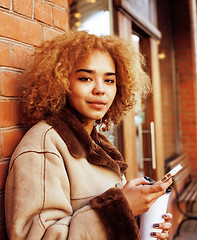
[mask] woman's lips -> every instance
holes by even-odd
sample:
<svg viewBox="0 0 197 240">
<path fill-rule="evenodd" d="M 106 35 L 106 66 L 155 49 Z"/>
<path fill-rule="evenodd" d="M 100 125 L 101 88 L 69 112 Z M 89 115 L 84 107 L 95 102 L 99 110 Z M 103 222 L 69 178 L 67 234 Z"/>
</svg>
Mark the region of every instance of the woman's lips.
<svg viewBox="0 0 197 240">
<path fill-rule="evenodd" d="M 88 103 L 92 108 L 100 110 L 101 109 L 105 107 L 106 103 L 105 101 L 89 101 Z"/>
</svg>

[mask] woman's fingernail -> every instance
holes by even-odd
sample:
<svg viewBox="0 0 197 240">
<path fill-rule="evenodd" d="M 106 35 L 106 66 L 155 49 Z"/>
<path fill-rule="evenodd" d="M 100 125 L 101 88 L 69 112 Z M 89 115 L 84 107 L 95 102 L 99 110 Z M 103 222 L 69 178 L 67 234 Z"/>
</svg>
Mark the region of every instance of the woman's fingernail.
<svg viewBox="0 0 197 240">
<path fill-rule="evenodd" d="M 159 224 L 154 224 L 155 229 L 156 228 L 159 227 Z"/>
<path fill-rule="evenodd" d="M 149 181 L 150 179 L 150 177 L 146 176 L 144 178 Z"/>
<path fill-rule="evenodd" d="M 151 177 L 146 176 L 144 177 L 145 179 L 146 180 L 150 183 L 155 183 L 156 181 L 155 180 L 150 178 Z"/>
<path fill-rule="evenodd" d="M 156 233 L 154 232 L 152 232 L 152 236 L 156 236 Z"/>
</svg>

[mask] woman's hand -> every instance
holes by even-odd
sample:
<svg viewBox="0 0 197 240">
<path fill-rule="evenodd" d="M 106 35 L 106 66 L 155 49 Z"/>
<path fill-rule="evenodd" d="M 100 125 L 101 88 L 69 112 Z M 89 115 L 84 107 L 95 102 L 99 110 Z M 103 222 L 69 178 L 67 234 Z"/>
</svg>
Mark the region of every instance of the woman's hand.
<svg viewBox="0 0 197 240">
<path fill-rule="evenodd" d="M 154 224 L 154 228 L 158 229 L 162 229 L 163 230 L 162 233 L 156 232 L 152 232 L 152 234 L 151 234 L 154 238 L 161 239 L 168 239 L 169 237 L 169 231 L 172 226 L 172 223 L 171 225 L 170 221 L 172 218 L 172 214 L 170 213 L 166 213 L 168 214 L 163 215 L 163 217 L 165 220 L 165 222 L 163 223 L 158 223 Z"/>
<path fill-rule="evenodd" d="M 147 181 L 142 177 L 141 177 L 133 179 L 127 182 L 122 189 L 122 191 L 127 200 L 132 211 L 134 216 L 137 216 L 147 211 L 150 207 L 157 199 L 159 197 L 163 195 L 168 187 L 173 183 L 172 179 L 169 179 L 167 182 L 163 183 L 158 183 L 157 181 L 157 184 L 149 185 Z"/>
</svg>

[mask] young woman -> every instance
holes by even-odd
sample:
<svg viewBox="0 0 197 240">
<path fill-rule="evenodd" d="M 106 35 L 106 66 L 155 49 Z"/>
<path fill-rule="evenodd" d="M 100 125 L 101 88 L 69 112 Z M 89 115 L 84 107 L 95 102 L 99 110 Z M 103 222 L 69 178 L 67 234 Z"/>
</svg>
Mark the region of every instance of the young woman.
<svg viewBox="0 0 197 240">
<path fill-rule="evenodd" d="M 148 210 L 154 201 L 163 194 L 172 181 L 155 185 L 148 185 L 144 178 L 137 178 L 126 183 L 124 176 L 127 166 L 118 150 L 100 133 L 95 129 L 98 125 L 104 130 L 109 130 L 111 123 L 118 123 L 123 115 L 135 104 L 135 92 L 144 96 L 149 92 L 150 87 L 148 77 L 143 71 L 139 59 L 139 55 L 131 45 L 122 39 L 114 36 L 103 36 L 99 37 L 83 32 L 71 31 L 43 44 L 36 52 L 34 63 L 26 75 L 25 80 L 26 85 L 23 91 L 22 100 L 26 121 L 31 127 L 20 142 L 11 158 L 5 193 L 6 223 L 9 240 L 41 240 L 63 240 L 67 239 L 72 240 L 132 240 L 141 239 L 135 217 Z M 167 239 L 170 226 L 171 214 L 165 214 L 165 223 L 156 223 L 155 227 L 163 229 L 163 233 L 153 233 L 153 237 L 160 239 Z"/>
</svg>

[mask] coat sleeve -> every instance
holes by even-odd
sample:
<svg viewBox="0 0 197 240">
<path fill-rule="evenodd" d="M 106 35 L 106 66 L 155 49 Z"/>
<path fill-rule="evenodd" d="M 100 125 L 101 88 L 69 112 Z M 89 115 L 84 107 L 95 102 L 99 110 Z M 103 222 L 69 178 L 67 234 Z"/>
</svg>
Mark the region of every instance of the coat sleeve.
<svg viewBox="0 0 197 240">
<path fill-rule="evenodd" d="M 120 189 L 116 188 L 112 188 L 100 195 L 90 200 L 88 205 L 78 210 L 74 214 L 70 200 L 70 186 L 69 181 L 64 163 L 60 156 L 53 153 L 47 153 L 32 151 L 28 151 L 19 154 L 11 160 L 9 172 L 6 184 L 5 198 L 6 220 L 6 224 L 8 235 L 10 240 L 56 240 L 54 239 L 63 240 L 100 240 L 111 239 L 115 240 L 140 239 L 138 229 L 134 218 L 126 200 L 123 195 Z"/>
<path fill-rule="evenodd" d="M 116 188 L 111 188 L 99 196 L 98 196 L 90 200 L 89 205 L 81 209 L 76 212 L 71 220 L 70 231 L 70 235 L 71 239 L 78 240 L 84 239 L 89 240 L 126 240 L 140 240 L 141 238 L 137 224 L 137 223 L 130 209 L 127 201 L 123 195 L 120 189 Z M 76 233 L 76 227 L 79 230 Z"/>
<path fill-rule="evenodd" d="M 70 221 L 73 211 L 70 202 L 70 189 L 68 177 L 61 157 L 56 154 L 36 151 L 26 151 L 16 155 L 11 159 L 10 166 L 5 189 L 5 203 L 6 225 L 8 236 L 10 240 L 21 240 L 25 239 L 29 240 L 34 239 L 34 240 L 47 239 L 67 239 Z"/>
</svg>

